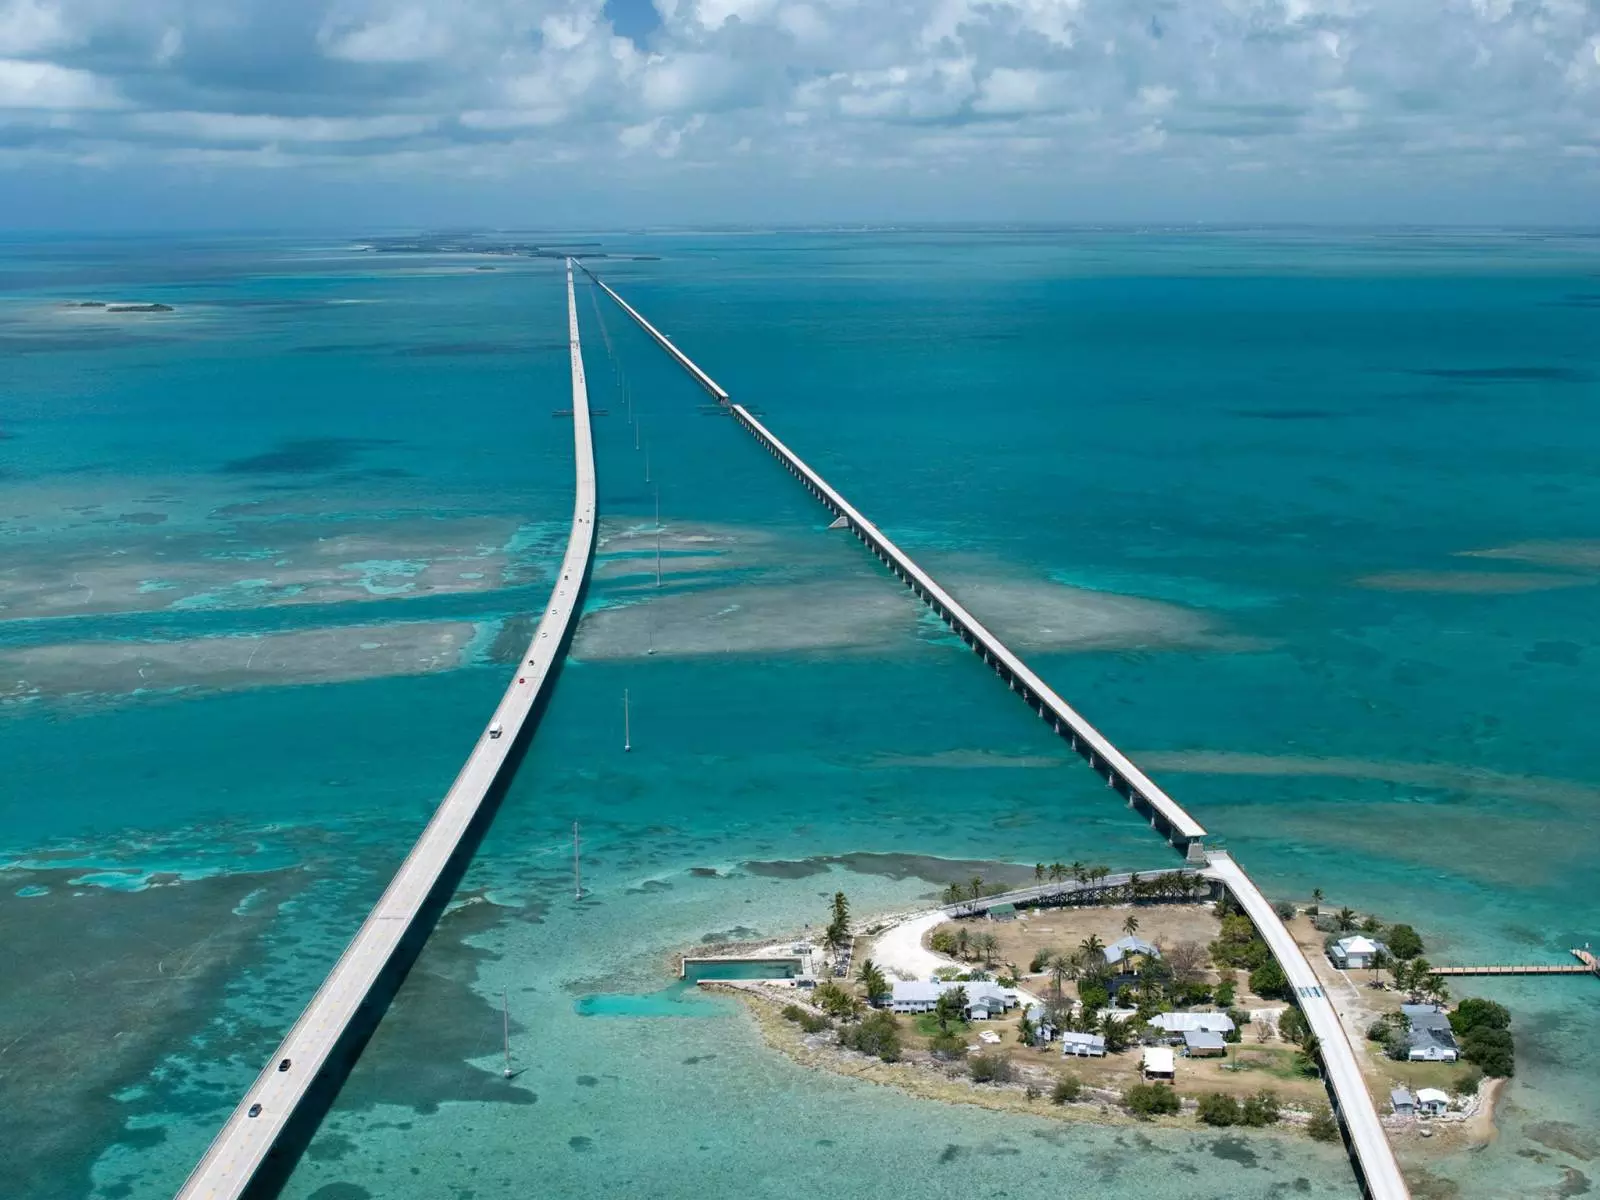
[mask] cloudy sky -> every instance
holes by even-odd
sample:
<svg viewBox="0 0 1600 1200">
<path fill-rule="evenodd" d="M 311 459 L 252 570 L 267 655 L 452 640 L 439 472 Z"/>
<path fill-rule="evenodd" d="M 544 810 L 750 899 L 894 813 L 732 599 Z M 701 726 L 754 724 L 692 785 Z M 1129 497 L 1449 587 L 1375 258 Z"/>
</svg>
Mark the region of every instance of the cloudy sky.
<svg viewBox="0 0 1600 1200">
<path fill-rule="evenodd" d="M 1600 0 L 653 0 L 0 0 L 0 226 L 100 228 L 454 223 L 514 225 L 871 220 L 1256 220 L 1600 223 Z"/>
</svg>

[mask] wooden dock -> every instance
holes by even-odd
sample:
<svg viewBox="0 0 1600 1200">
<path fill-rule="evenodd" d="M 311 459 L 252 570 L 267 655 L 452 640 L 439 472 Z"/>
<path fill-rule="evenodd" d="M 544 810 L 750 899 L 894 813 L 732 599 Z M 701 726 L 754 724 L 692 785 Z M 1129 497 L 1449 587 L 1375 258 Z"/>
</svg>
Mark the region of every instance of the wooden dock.
<svg viewBox="0 0 1600 1200">
<path fill-rule="evenodd" d="M 1600 976 L 1600 961 L 1588 948 L 1574 948 L 1571 952 L 1580 962 L 1573 964 L 1459 965 L 1434 967 L 1429 970 L 1431 975 L 1444 977 L 1483 976 L 1581 975 L 1592 974 Z"/>
</svg>

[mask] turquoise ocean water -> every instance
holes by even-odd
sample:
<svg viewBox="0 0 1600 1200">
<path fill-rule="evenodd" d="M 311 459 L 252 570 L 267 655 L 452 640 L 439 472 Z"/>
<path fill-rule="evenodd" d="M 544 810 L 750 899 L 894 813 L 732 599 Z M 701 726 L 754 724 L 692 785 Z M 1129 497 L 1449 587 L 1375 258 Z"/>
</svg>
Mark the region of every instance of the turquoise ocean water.
<svg viewBox="0 0 1600 1200">
<path fill-rule="evenodd" d="M 1416 923 L 1436 960 L 1557 959 L 1600 929 L 1600 756 L 1587 729 L 1596 706 L 1600 244 L 1533 232 L 944 231 L 591 235 L 616 254 L 595 267 L 1008 639 L 1224 841 L 1272 895 L 1329 898 Z M 0 246 L 0 852 L 0 935 L 13 985 L 0 990 L 0 1086 L 23 1197 L 169 1195 L 342 946 L 443 792 L 500 690 L 558 558 L 572 495 L 562 281 L 556 261 L 372 254 L 328 240 L 29 241 Z M 620 314 L 579 291 L 606 524 L 588 616 L 529 756 L 447 916 L 289 1186 L 288 1196 L 766 1195 L 819 1185 L 846 1196 L 1061 1190 L 1129 1197 L 1355 1195 L 1343 1156 L 1301 1139 L 1101 1130 L 935 1105 L 797 1068 L 767 1052 L 738 1008 L 677 986 L 666 961 L 677 947 L 798 929 L 842 886 L 862 911 L 912 905 L 967 869 L 934 860 L 1169 865 L 1169 851 L 851 541 Z M 1600 1119 L 1591 1037 L 1600 987 L 1572 979 L 1472 984 L 1515 1008 L 1520 1058 L 1494 1145 L 1468 1157 L 1423 1163 L 1439 1196 L 1576 1195 Z M 568 838 L 581 822 L 587 897 L 573 900 Z M 510 1012 L 516 1079 L 500 1079 L 502 1005 Z M 163 302 L 170 314 L 67 307 L 84 302 Z M 621 749 L 624 688 L 635 748 Z"/>
</svg>

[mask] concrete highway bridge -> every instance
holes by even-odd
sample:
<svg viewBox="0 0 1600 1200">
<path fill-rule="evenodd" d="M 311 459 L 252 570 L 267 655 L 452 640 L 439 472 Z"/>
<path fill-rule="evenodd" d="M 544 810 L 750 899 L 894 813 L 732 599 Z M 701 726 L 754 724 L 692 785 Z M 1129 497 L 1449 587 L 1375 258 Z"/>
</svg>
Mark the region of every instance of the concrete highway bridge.
<svg viewBox="0 0 1600 1200">
<path fill-rule="evenodd" d="M 588 399 L 574 297 L 572 265 L 568 259 L 566 275 L 576 476 L 574 508 L 567 546 L 551 598 L 512 679 L 447 794 L 375 907 L 177 1194 L 179 1200 L 230 1200 L 249 1195 L 271 1195 L 287 1176 L 450 897 L 517 762 L 525 739 L 549 695 L 581 608 L 595 548 L 596 481 Z"/>
<path fill-rule="evenodd" d="M 1408 1200 L 1410 1194 L 1361 1073 L 1359 1060 L 1332 1004 L 1318 982 L 1310 964 L 1273 907 L 1239 865 L 1228 854 L 1204 848 L 1207 830 L 1135 765 L 878 528 L 771 431 L 616 292 L 580 263 L 579 267 L 834 515 L 836 526 L 847 527 L 886 567 L 922 600 L 1065 740 L 1191 862 L 1201 866 L 1200 874 L 1227 889 L 1258 928 L 1294 988 L 1298 1004 L 1319 1041 L 1325 1077 L 1359 1183 L 1372 1200 Z"/>
</svg>

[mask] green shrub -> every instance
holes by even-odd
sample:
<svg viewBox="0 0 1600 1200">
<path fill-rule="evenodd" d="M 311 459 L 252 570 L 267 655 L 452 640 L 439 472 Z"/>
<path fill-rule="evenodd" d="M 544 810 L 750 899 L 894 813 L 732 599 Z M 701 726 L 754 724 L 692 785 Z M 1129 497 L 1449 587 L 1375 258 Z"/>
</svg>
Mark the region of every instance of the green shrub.
<svg viewBox="0 0 1600 1200">
<path fill-rule="evenodd" d="M 818 985 L 813 991 L 812 1002 L 833 1017 L 847 1019 L 858 1014 L 863 1008 L 861 1000 L 830 979 Z"/>
<path fill-rule="evenodd" d="M 1145 1119 L 1158 1115 L 1170 1115 L 1180 1111 L 1181 1103 L 1175 1090 L 1167 1085 L 1140 1083 L 1132 1086 L 1125 1091 L 1123 1098 L 1124 1104 L 1135 1116 Z"/>
<path fill-rule="evenodd" d="M 1423 940 L 1409 924 L 1395 924 L 1388 929 L 1384 940 L 1392 956 L 1400 960 L 1409 960 L 1417 957 L 1424 952 Z"/>
<path fill-rule="evenodd" d="M 1481 1085 L 1484 1076 L 1482 1071 L 1475 1068 L 1465 1073 L 1457 1082 L 1453 1090 L 1459 1095 L 1466 1096 L 1476 1095 Z"/>
<path fill-rule="evenodd" d="M 1234 1098 L 1226 1094 L 1213 1092 L 1199 1097 L 1197 1117 L 1203 1123 L 1218 1127 L 1225 1127 L 1239 1124 L 1241 1120 L 1240 1106 Z"/>
<path fill-rule="evenodd" d="M 1007 1083 L 1012 1081 L 1016 1075 L 1009 1059 L 999 1054 L 979 1054 L 971 1056 L 968 1060 L 968 1069 L 971 1079 L 976 1083 Z"/>
<path fill-rule="evenodd" d="M 1091 1013 L 1108 1006 L 1110 1001 L 1110 991 L 1103 985 L 1098 983 L 1079 983 L 1079 996 L 1085 1011 Z"/>
<path fill-rule="evenodd" d="M 1035 974 L 1042 972 L 1056 952 L 1048 948 L 1038 950 L 1030 961 L 1029 972 Z"/>
<path fill-rule="evenodd" d="M 1460 1042 L 1461 1056 L 1476 1066 L 1488 1077 L 1509 1078 L 1514 1074 L 1514 1047 L 1512 1035 L 1508 1029 L 1481 1027 L 1471 1030 Z"/>
<path fill-rule="evenodd" d="M 1236 1044 L 1241 1042 L 1244 1028 L 1249 1024 L 1249 1015 L 1244 1011 L 1230 1008 L 1227 1013 L 1233 1024 L 1233 1028 L 1224 1032 L 1224 1042 Z"/>
<path fill-rule="evenodd" d="M 902 1046 L 899 1025 L 892 1013 L 878 1010 L 868 1016 L 858 1024 L 847 1028 L 841 1034 L 840 1041 L 842 1045 L 861 1053 L 875 1056 L 886 1062 L 894 1062 L 900 1058 Z"/>
<path fill-rule="evenodd" d="M 929 1050 L 935 1057 L 947 1060 L 956 1060 L 966 1057 L 967 1051 L 965 1039 L 953 1032 L 943 1031 L 935 1034 L 929 1041 Z"/>
<path fill-rule="evenodd" d="M 1236 982 L 1231 972 L 1228 972 L 1214 991 L 1214 1001 L 1220 1008 L 1229 1008 L 1234 1004 L 1236 993 Z"/>
<path fill-rule="evenodd" d="M 1256 967 L 1250 972 L 1249 981 L 1251 991 L 1262 998 L 1291 998 L 1292 994 L 1286 974 L 1275 961 L 1268 961 Z"/>
<path fill-rule="evenodd" d="M 934 931 L 930 938 L 929 945 L 934 952 L 947 955 L 952 955 L 956 953 L 957 945 L 955 933 L 946 927 Z"/>
<path fill-rule="evenodd" d="M 1463 1037 L 1475 1030 L 1482 1028 L 1504 1030 L 1510 1028 L 1511 1014 L 1505 1006 L 1493 1001 L 1474 997 L 1462 1000 L 1455 1011 L 1448 1016 L 1450 1024 L 1457 1037 Z"/>
<path fill-rule="evenodd" d="M 1330 1108 L 1325 1104 L 1317 1107 L 1313 1112 L 1307 1126 L 1307 1134 L 1314 1139 L 1323 1142 L 1333 1142 L 1339 1139 L 1339 1128 Z"/>
<path fill-rule="evenodd" d="M 1296 914 L 1296 907 L 1292 902 L 1280 900 L 1274 904 L 1274 911 L 1279 918 L 1286 921 L 1291 920 Z"/>
<path fill-rule="evenodd" d="M 1310 1032 L 1309 1026 L 1302 1012 L 1297 1008 L 1288 1008 L 1279 1016 L 1278 1025 L 1279 1036 L 1285 1041 L 1301 1045 Z"/>
<path fill-rule="evenodd" d="M 1059 1077 L 1052 1089 L 1051 1098 L 1053 1103 L 1060 1105 L 1076 1101 L 1082 1093 L 1082 1084 L 1075 1074 L 1068 1073 Z"/>
<path fill-rule="evenodd" d="M 1272 1091 L 1264 1089 L 1245 1100 L 1241 1106 L 1240 1123 L 1246 1126 L 1263 1127 L 1275 1124 L 1279 1121 L 1281 1114 L 1281 1106 L 1276 1096 Z"/>
<path fill-rule="evenodd" d="M 826 1017 L 809 1011 L 795 1004 L 789 1004 L 782 1009 L 780 1014 L 783 1018 L 798 1024 L 806 1033 L 817 1033 L 832 1028 L 832 1022 Z"/>
</svg>

